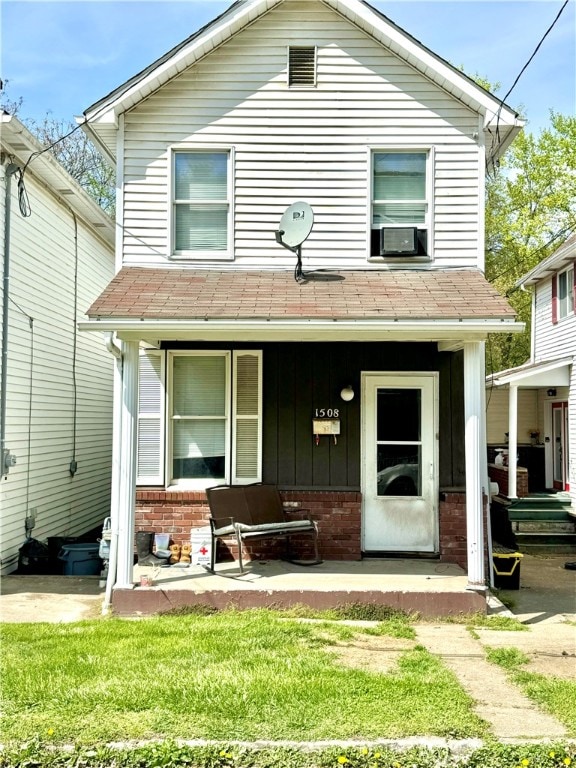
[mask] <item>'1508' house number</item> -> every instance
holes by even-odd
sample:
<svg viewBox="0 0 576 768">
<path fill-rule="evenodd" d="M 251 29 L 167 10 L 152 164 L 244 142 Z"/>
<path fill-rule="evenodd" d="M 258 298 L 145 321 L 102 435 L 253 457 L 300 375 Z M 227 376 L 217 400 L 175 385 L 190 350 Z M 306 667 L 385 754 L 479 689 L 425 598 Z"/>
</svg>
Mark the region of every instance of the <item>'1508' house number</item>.
<svg viewBox="0 0 576 768">
<path fill-rule="evenodd" d="M 340 414 L 339 413 L 339 409 L 326 409 L 322 408 L 320 409 L 316 409 L 314 414 L 315 418 L 339 418 Z"/>
</svg>

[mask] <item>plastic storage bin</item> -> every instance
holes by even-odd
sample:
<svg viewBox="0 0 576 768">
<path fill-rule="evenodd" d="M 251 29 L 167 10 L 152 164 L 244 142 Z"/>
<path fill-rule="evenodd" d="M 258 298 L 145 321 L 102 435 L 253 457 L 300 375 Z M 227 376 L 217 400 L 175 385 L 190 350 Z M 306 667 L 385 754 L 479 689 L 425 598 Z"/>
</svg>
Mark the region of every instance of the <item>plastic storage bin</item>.
<svg viewBox="0 0 576 768">
<path fill-rule="evenodd" d="M 99 543 L 84 543 L 64 544 L 58 557 L 63 563 L 63 574 L 68 576 L 72 575 L 76 576 L 81 575 L 99 575 L 102 568 L 102 562 L 99 556 Z"/>
<path fill-rule="evenodd" d="M 517 590 L 520 588 L 520 570 L 522 553 L 502 547 L 493 546 L 493 561 L 494 585 L 498 589 Z"/>
</svg>

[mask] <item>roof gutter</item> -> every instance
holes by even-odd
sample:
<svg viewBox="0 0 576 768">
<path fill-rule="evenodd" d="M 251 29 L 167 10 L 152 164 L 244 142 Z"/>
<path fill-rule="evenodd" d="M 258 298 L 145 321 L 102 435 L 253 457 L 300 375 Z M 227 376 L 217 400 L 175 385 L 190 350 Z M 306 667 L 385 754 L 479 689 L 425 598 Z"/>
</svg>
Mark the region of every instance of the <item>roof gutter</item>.
<svg viewBox="0 0 576 768">
<path fill-rule="evenodd" d="M 455 339 L 483 340 L 488 333 L 516 333 L 524 330 L 524 323 L 504 318 L 480 319 L 428 320 L 385 319 L 351 320 L 334 318 L 328 319 L 303 319 L 283 320 L 262 318 L 258 319 L 204 319 L 184 320 L 107 318 L 90 320 L 79 323 L 80 331 L 111 333 L 115 332 L 120 339 L 133 340 L 151 337 L 155 339 L 236 340 L 259 340 L 292 341 L 296 339 L 303 341 L 342 340 L 414 340 L 431 341 Z"/>
</svg>

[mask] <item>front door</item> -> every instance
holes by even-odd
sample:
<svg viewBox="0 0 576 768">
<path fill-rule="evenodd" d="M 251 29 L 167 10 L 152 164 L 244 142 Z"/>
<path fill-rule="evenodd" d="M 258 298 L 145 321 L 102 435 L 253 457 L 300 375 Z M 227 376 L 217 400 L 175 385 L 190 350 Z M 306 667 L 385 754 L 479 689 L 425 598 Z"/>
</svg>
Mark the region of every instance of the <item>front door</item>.
<svg viewBox="0 0 576 768">
<path fill-rule="evenodd" d="M 390 374 L 364 373 L 363 377 L 362 418 L 363 430 L 362 483 L 363 505 L 363 551 L 367 553 L 434 552 L 438 550 L 437 499 L 437 374 Z"/>
<path fill-rule="evenodd" d="M 558 490 L 569 490 L 568 477 L 568 402 L 557 402 L 552 404 L 553 449 L 553 487 Z"/>
</svg>

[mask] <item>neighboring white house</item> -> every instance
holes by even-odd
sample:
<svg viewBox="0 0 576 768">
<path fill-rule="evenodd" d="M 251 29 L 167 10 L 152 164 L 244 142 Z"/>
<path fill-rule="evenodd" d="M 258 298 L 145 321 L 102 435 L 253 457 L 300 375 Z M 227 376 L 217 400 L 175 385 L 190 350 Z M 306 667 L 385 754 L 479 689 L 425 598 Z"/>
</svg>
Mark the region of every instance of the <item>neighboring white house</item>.
<svg viewBox="0 0 576 768">
<path fill-rule="evenodd" d="M 44 542 L 50 536 L 78 536 L 99 525 L 110 512 L 110 498 L 113 366 L 101 334 L 79 334 L 77 324 L 87 307 L 99 294 L 114 274 L 114 224 L 48 152 L 29 159 L 44 148 L 17 118 L 4 114 L 0 116 L 0 134 L 2 158 L 0 181 L 1 218 L 5 235 L 0 248 L 4 290 L 0 298 L 4 321 L 2 373 L 5 390 L 4 438 L 0 492 L 1 537 L 1 573 L 9 573 L 18 566 L 18 552 L 26 537 L 26 523 L 36 523 L 30 535 Z M 18 185 L 25 165 L 24 186 Z"/>
<path fill-rule="evenodd" d="M 233 4 L 225 13 L 84 112 L 83 127 L 118 168 L 118 275 L 90 308 L 82 330 L 115 332 L 124 362 L 117 376 L 117 472 L 113 483 L 115 526 L 119 543 L 116 589 L 132 589 L 134 527 L 161 530 L 180 543 L 207 518 L 205 487 L 223 482 L 276 483 L 290 499 L 312 508 L 319 523 L 321 555 L 326 559 L 357 559 L 366 554 L 434 555 L 467 568 L 471 588 L 484 587 L 483 495 L 487 490 L 484 432 L 484 341 L 489 332 L 520 330 L 513 311 L 484 278 L 484 175 L 523 127 L 515 112 L 361 0 L 247 0 Z M 303 275 L 295 273 L 297 243 L 310 231 L 302 246 Z M 405 475 L 394 487 L 385 478 Z"/>
<path fill-rule="evenodd" d="M 498 443 L 504 440 L 504 426 L 508 434 L 511 468 L 517 454 L 516 446 L 530 441 L 529 432 L 536 431 L 543 455 L 545 488 L 570 492 L 573 508 L 576 514 L 576 367 L 574 363 L 576 356 L 576 234 L 572 234 L 557 250 L 518 281 L 518 288 L 533 288 L 532 317 L 531 358 L 525 365 L 495 374 L 487 380 L 491 391 L 488 395 L 488 442 Z M 511 469 L 508 496 L 516 497 L 515 474 Z"/>
</svg>

